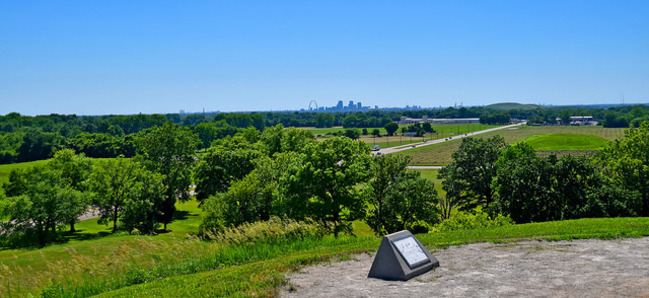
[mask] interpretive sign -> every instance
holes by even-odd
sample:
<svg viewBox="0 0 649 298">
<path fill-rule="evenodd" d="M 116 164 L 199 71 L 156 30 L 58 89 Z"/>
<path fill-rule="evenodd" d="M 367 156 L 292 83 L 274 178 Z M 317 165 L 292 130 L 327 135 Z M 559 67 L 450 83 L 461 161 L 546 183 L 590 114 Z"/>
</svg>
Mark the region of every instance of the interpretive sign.
<svg viewBox="0 0 649 298">
<path fill-rule="evenodd" d="M 411 268 L 415 267 L 429 261 L 428 257 L 416 241 L 413 235 L 397 240 L 394 240 L 393 242 L 398 251 L 407 263 Z"/>
<path fill-rule="evenodd" d="M 407 280 L 415 276 L 426 272 L 434 268 L 439 266 L 439 262 L 409 231 L 406 230 L 384 236 L 373 262 L 368 277 L 390 280 Z"/>
</svg>

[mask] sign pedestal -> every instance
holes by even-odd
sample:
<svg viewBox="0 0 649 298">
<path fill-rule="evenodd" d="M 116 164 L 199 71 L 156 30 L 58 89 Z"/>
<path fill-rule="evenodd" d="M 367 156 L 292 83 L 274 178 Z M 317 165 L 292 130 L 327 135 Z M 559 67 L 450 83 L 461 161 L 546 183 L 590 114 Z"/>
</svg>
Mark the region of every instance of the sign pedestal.
<svg viewBox="0 0 649 298">
<path fill-rule="evenodd" d="M 400 280 L 405 281 L 415 276 L 429 271 L 434 268 L 439 266 L 439 261 L 407 230 L 398 232 L 384 236 L 373 262 L 368 277 L 390 280 Z"/>
</svg>

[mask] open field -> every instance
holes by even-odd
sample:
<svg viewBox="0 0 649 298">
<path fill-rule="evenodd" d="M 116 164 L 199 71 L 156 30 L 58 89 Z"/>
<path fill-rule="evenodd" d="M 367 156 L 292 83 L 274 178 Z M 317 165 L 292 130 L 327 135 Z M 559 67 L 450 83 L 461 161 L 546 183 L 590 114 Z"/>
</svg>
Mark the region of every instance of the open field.
<svg viewBox="0 0 649 298">
<path fill-rule="evenodd" d="M 605 147 L 609 141 L 601 137 L 592 135 L 574 134 L 542 134 L 538 135 L 533 135 L 525 138 L 521 142 L 526 142 L 536 150 L 599 150 Z"/>
<path fill-rule="evenodd" d="M 437 125 L 433 125 L 433 129 L 437 132 L 426 134 L 422 137 L 402 136 L 399 130 L 397 135 L 389 137 L 383 135 L 387 134 L 387 133 L 384 127 L 378 128 L 383 136 L 377 137 L 371 135 L 371 131 L 376 128 L 367 128 L 369 135 L 361 135 L 359 139 L 372 147 L 377 144 L 382 148 L 392 147 L 406 145 L 421 142 L 424 140 L 432 140 L 451 137 L 459 134 L 463 134 L 496 127 L 500 125 L 468 124 L 439 124 Z M 304 129 L 310 131 L 319 140 L 330 137 L 334 133 L 343 133 L 345 129 L 341 127 L 323 128 L 313 128 L 309 127 Z M 401 128 L 407 125 L 400 125 Z M 357 129 L 361 131 L 362 127 Z"/>
<path fill-rule="evenodd" d="M 523 126 L 519 128 L 504 130 L 483 134 L 475 137 L 486 138 L 496 135 L 501 135 L 505 140 L 509 144 L 517 142 L 534 135 L 553 134 L 586 135 L 596 136 L 609 141 L 623 137 L 624 128 L 605 128 L 597 126 Z M 412 160 L 412 164 L 443 165 L 450 163 L 452 161 L 451 154 L 460 147 L 461 140 L 451 141 L 441 144 L 418 148 L 399 153 L 411 156 Z M 559 155 L 568 153 L 575 154 L 592 154 L 592 151 L 556 151 Z M 544 151 L 544 154 L 548 155 L 554 152 Z"/>
</svg>

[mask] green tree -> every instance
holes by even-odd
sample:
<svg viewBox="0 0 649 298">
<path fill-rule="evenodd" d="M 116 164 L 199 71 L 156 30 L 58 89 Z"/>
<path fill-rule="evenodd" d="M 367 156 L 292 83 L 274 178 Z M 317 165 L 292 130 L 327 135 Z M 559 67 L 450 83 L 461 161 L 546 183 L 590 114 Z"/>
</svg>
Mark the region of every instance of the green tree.
<svg viewBox="0 0 649 298">
<path fill-rule="evenodd" d="M 335 121 L 335 117 L 332 114 L 328 113 L 318 113 L 315 118 L 316 125 L 314 125 L 318 128 L 325 128 L 332 127 Z"/>
<path fill-rule="evenodd" d="M 435 133 L 435 130 L 434 130 L 429 122 L 425 122 L 424 124 L 423 122 L 422 129 L 423 129 L 425 133 Z"/>
<path fill-rule="evenodd" d="M 196 183 L 196 197 L 198 201 L 202 202 L 210 196 L 220 192 L 226 191 L 232 182 L 241 179 L 250 173 L 256 166 L 255 160 L 261 157 L 262 153 L 251 146 L 241 148 L 219 145 L 210 148 L 207 154 L 203 156 L 196 169 L 194 176 L 194 180 Z"/>
<path fill-rule="evenodd" d="M 121 218 L 125 229 L 137 228 L 143 232 L 152 232 L 155 226 L 156 203 L 164 200 L 164 188 L 162 176 L 146 170 L 140 163 L 126 159 L 118 158 L 114 160 L 104 160 L 96 162 L 88 181 L 88 187 L 92 194 L 92 201 L 99 211 L 100 215 L 99 223 L 107 224 L 110 220 L 113 224 L 113 232 L 117 231 L 118 227 L 117 222 Z"/>
<path fill-rule="evenodd" d="M 362 142 L 357 141 L 344 137 L 334 137 L 321 142 L 309 143 L 304 150 L 304 167 L 300 174 L 300 179 L 305 182 L 309 196 L 302 199 L 309 201 L 309 209 L 314 218 L 321 220 L 325 223 L 332 222 L 334 226 L 334 232 L 336 236 L 352 221 L 361 217 L 362 200 L 356 188 L 358 184 L 366 181 L 368 177 L 368 171 L 371 161 L 369 153 L 370 149 Z"/>
<path fill-rule="evenodd" d="M 61 172 L 62 179 L 60 187 L 65 188 L 69 187 L 79 192 L 85 192 L 85 187 L 84 182 L 85 182 L 91 170 L 91 161 L 82 154 L 77 156 L 74 151 L 69 149 L 57 151 L 53 158 L 47 163 L 47 167 Z M 79 201 L 79 204 L 75 206 L 69 206 L 70 211 L 77 215 L 71 217 L 69 222 L 70 226 L 70 230 L 72 233 L 76 232 L 74 225 L 78 219 L 87 209 L 87 207 L 90 202 L 84 199 Z M 85 198 L 85 195 L 80 198 Z"/>
<path fill-rule="evenodd" d="M 533 148 L 528 143 L 520 143 L 506 149 L 498 162 L 497 175 L 493 182 L 493 188 L 495 192 L 495 200 L 490 207 L 492 214 L 499 213 L 510 216 L 516 223 L 539 222 L 551 220 L 558 220 L 557 213 L 561 210 L 559 194 L 553 189 L 554 183 L 553 164 L 545 159 L 537 156 Z"/>
<path fill-rule="evenodd" d="M 81 192 L 72 188 L 64 183 L 61 171 L 50 169 L 46 167 L 35 167 L 25 172 L 26 188 L 20 195 L 6 198 L 0 207 L 3 216 L 8 216 L 14 226 L 19 228 L 35 230 L 40 247 L 55 238 L 57 226 L 63 223 L 68 223 L 76 219 L 79 213 L 79 206 L 83 206 L 83 197 Z"/>
<path fill-rule="evenodd" d="M 358 130 L 356 129 L 350 128 L 346 128 L 344 132 L 344 136 L 345 136 L 351 139 L 356 140 L 360 137 L 360 134 Z"/>
<path fill-rule="evenodd" d="M 119 220 L 122 229 L 129 231 L 136 229 L 141 233 L 153 233 L 159 226 L 156 216 L 159 212 L 155 207 L 157 202 L 161 202 L 166 198 L 164 197 L 165 189 L 163 183 L 163 176 L 149 171 L 140 166 L 132 173 L 134 180 L 133 187 L 124 202 Z"/>
<path fill-rule="evenodd" d="M 380 130 L 378 129 L 373 129 L 372 131 L 372 135 L 376 137 L 380 137 Z"/>
<path fill-rule="evenodd" d="M 218 137 L 218 128 L 211 123 L 200 123 L 193 128 L 193 130 L 198 136 L 201 142 L 200 147 L 201 149 L 205 149 L 210 147 L 211 143 Z"/>
<path fill-rule="evenodd" d="M 292 127 L 285 129 L 282 124 L 275 125 L 277 126 L 267 128 L 261 133 L 260 140 L 264 151 L 268 156 L 272 156 L 276 153 L 295 151 L 302 151 L 306 145 L 315 141 L 313 134 L 306 130 Z"/>
<path fill-rule="evenodd" d="M 139 161 L 149 170 L 163 175 L 163 182 L 166 192 L 164 201 L 157 203 L 156 208 L 160 212 L 156 214 L 158 221 L 164 224 L 164 229 L 167 230 L 167 225 L 174 217 L 176 199 L 189 200 L 189 195 L 188 191 L 191 183 L 191 174 L 195 161 L 195 151 L 199 142 L 198 137 L 190 131 L 170 122 L 166 122 L 162 127 L 158 127 L 140 136 L 137 141 L 138 145 L 138 154 L 135 159 Z"/>
<path fill-rule="evenodd" d="M 371 178 L 363 192 L 367 208 L 366 221 L 378 236 L 406 229 L 412 229 L 418 221 L 424 222 L 431 225 L 438 222 L 439 217 L 437 205 L 439 198 L 432 182 L 421 177 L 419 172 L 406 170 L 410 159 L 405 157 L 388 155 L 374 157 L 371 169 Z"/>
<path fill-rule="evenodd" d="M 632 126 L 625 131 L 623 139 L 616 140 L 598 154 L 597 158 L 598 162 L 603 168 L 604 174 L 608 177 L 616 184 L 621 186 L 625 191 L 637 193 L 641 200 L 640 216 L 649 216 L 649 180 L 649 121 L 644 121 L 640 126 L 636 128 Z"/>
<path fill-rule="evenodd" d="M 49 158 L 59 144 L 61 139 L 57 133 L 44 132 L 38 129 L 32 129 L 24 133 L 22 143 L 17 150 L 19 161 L 23 162 Z"/>
<path fill-rule="evenodd" d="M 493 194 L 491 186 L 492 180 L 496 174 L 496 163 L 502 152 L 507 146 L 503 138 L 498 135 L 488 139 L 468 138 L 463 138 L 460 147 L 452 154 L 453 160 L 449 165 L 440 170 L 439 176 L 443 180 L 443 186 L 447 193 L 447 197 L 458 202 L 458 206 L 464 210 L 470 210 L 477 206 L 488 206 L 493 200 Z"/>
<path fill-rule="evenodd" d="M 399 126 L 398 124 L 394 122 L 389 122 L 391 123 L 385 124 L 384 128 L 386 129 L 388 136 L 391 136 L 398 130 Z"/>
<path fill-rule="evenodd" d="M 296 152 L 282 152 L 274 155 L 272 159 L 266 156 L 257 159 L 255 169 L 242 179 L 232 183 L 226 192 L 219 193 L 206 199 L 201 208 L 206 212 L 201 227 L 201 231 L 219 231 L 226 227 L 252 221 L 267 220 L 273 215 L 283 218 L 303 219 L 311 215 L 307 211 L 308 185 L 300 178 L 299 174 L 303 168 L 303 162 L 304 155 Z"/>
</svg>

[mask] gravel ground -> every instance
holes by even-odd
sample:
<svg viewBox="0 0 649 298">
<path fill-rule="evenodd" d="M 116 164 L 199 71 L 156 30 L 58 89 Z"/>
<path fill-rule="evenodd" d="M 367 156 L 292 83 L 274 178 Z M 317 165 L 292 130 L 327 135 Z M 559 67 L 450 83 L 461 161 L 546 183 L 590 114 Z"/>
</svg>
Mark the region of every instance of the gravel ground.
<svg viewBox="0 0 649 298">
<path fill-rule="evenodd" d="M 440 262 L 440 267 L 405 282 L 386 281 L 366 278 L 373 260 L 373 254 L 354 255 L 350 261 L 334 262 L 306 268 L 289 276 L 289 285 L 281 292 L 282 297 L 488 297 L 516 296 L 535 297 L 649 297 L 649 237 L 635 239 L 600 240 L 596 239 L 552 242 L 542 241 L 528 241 L 505 244 L 484 243 L 450 247 L 432 253 Z"/>
</svg>

